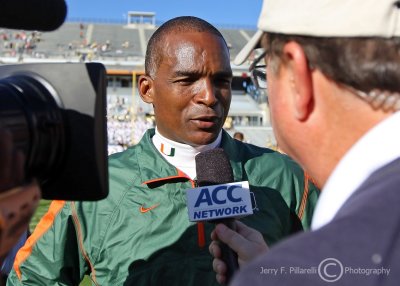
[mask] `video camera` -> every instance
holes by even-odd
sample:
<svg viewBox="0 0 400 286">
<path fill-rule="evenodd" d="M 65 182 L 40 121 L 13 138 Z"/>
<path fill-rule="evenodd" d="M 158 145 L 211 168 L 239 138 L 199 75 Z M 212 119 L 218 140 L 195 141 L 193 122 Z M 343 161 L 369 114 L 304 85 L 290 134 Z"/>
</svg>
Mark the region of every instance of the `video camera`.
<svg viewBox="0 0 400 286">
<path fill-rule="evenodd" d="M 68 200 L 98 200 L 107 196 L 108 190 L 106 120 L 106 73 L 103 65 L 96 63 L 79 64 L 69 63 L 45 64 L 25 64 L 0 66 L 0 126 L 12 132 L 14 146 L 25 154 L 25 173 L 27 179 L 36 178 L 40 184 L 43 198 L 47 199 Z"/>
<path fill-rule="evenodd" d="M 108 176 L 106 114 L 106 74 L 104 66 L 99 63 L 41 63 L 35 64 L 0 65 L 0 128 L 7 130 L 12 134 L 14 149 L 20 150 L 24 155 L 25 182 L 36 181 L 40 184 L 41 197 L 37 188 L 24 188 L 18 185 L 0 189 L 0 257 L 4 256 L 27 225 L 37 205 L 40 198 L 58 200 L 91 201 L 103 199 L 108 195 Z M 12 1 L 3 1 L 0 13 L 0 27 L 27 30 L 50 31 L 57 29 L 64 22 L 66 15 L 66 5 L 64 0 L 14 0 Z"/>
</svg>

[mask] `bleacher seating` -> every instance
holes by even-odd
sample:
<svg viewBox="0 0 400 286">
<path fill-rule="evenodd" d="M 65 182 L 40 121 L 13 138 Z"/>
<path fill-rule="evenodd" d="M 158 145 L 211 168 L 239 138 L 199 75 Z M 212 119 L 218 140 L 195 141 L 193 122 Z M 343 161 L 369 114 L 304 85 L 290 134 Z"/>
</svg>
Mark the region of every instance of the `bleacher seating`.
<svg viewBox="0 0 400 286">
<path fill-rule="evenodd" d="M 0 62 L 6 63 L 25 62 L 33 62 L 39 60 L 48 61 L 59 60 L 68 62 L 73 61 L 98 61 L 104 63 L 107 69 L 114 70 L 137 71 L 141 73 L 144 69 L 144 63 L 145 49 L 148 41 L 156 29 L 154 25 L 144 25 L 136 24 L 132 25 L 100 22 L 102 23 L 92 22 L 65 22 L 57 31 L 38 33 L 38 39 L 29 49 L 21 48 L 27 40 L 31 32 L 7 30 L 1 30 L 2 36 L 0 40 Z M 256 145 L 265 146 L 269 144 L 275 144 L 275 140 L 270 129 L 268 117 L 266 109 L 259 104 L 266 100 L 260 100 L 263 95 L 257 98 L 246 93 L 246 84 L 242 85 L 240 77 L 247 76 L 246 67 L 239 67 L 233 66 L 235 76 L 237 80 L 236 88 L 241 90 L 234 90 L 229 116 L 232 123 L 229 132 L 240 131 L 244 133 L 248 141 Z M 232 60 L 253 35 L 255 30 L 225 27 L 219 28 L 229 47 Z M 143 114 L 152 114 L 151 105 L 144 105 L 137 95 L 132 102 L 132 92 L 131 87 L 115 86 L 108 89 L 108 97 L 122 97 Z M 15 39 L 16 33 L 20 33 L 24 37 Z M 132 121 L 131 113 L 127 118 Z M 10 45 L 10 41 L 14 42 Z"/>
<path fill-rule="evenodd" d="M 157 29 L 145 29 L 145 33 L 146 43 L 147 43 L 152 35 L 155 31 Z"/>
<path fill-rule="evenodd" d="M 66 58 L 75 56 L 80 53 L 92 53 L 90 60 L 110 58 L 120 58 L 125 61 L 127 57 L 144 57 L 143 45 L 145 47 L 149 39 L 157 28 L 135 26 L 129 28 L 125 25 L 121 24 L 91 23 L 67 22 L 55 31 L 49 32 L 42 32 L 41 39 L 37 44 L 35 50 L 39 53 L 47 54 L 49 57 L 54 56 L 58 56 Z M 256 31 L 236 29 L 219 29 L 230 47 L 232 60 L 255 32 Z M 143 40 L 140 36 L 140 29 L 143 29 Z M 108 49 L 103 49 L 105 44 Z"/>
<path fill-rule="evenodd" d="M 240 30 L 236 30 L 220 29 L 220 31 L 224 38 L 230 48 L 231 61 L 232 60 L 233 60 L 241 49 L 247 42 L 248 41 L 240 32 Z"/>
<path fill-rule="evenodd" d="M 72 44 L 74 48 L 78 48 L 82 44 L 82 40 L 80 37 L 80 28 L 78 23 L 66 23 L 57 30 L 53 32 L 46 33 L 42 33 L 42 40 L 38 44 L 37 49 L 43 51 L 56 51 L 62 49 L 66 51 L 69 47 L 69 44 Z"/>
<path fill-rule="evenodd" d="M 143 57 L 143 55 L 140 46 L 140 41 L 138 29 L 127 28 L 123 25 L 109 24 L 95 24 L 93 28 L 93 32 L 91 37 L 90 42 L 96 42 L 100 46 L 109 43 L 109 51 L 120 51 L 118 54 L 128 56 L 134 56 Z M 102 53 L 103 57 L 106 53 Z"/>
</svg>

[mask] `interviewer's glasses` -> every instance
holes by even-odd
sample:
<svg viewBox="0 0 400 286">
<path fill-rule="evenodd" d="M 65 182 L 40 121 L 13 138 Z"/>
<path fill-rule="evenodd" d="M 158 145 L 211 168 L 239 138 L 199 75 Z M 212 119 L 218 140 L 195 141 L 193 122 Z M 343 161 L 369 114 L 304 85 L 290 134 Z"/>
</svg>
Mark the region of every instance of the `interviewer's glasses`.
<svg viewBox="0 0 400 286">
<path fill-rule="evenodd" d="M 266 68 L 266 63 L 262 64 L 262 59 L 263 61 L 268 51 L 264 50 L 263 50 L 260 55 L 256 58 L 250 66 L 249 69 L 253 81 L 256 87 L 260 89 L 267 89 Z"/>
</svg>

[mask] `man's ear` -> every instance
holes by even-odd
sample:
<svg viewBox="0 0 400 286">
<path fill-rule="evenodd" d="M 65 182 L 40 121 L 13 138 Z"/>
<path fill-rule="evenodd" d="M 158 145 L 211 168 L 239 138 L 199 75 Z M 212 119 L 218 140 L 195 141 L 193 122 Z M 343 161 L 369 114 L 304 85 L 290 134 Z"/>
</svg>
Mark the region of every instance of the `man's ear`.
<svg viewBox="0 0 400 286">
<path fill-rule="evenodd" d="M 145 75 L 141 75 L 139 78 L 138 82 L 139 88 L 139 92 L 140 96 L 144 102 L 149 103 L 153 103 L 153 81 L 149 76 Z"/>
<path fill-rule="evenodd" d="M 301 121 L 306 121 L 312 112 L 314 107 L 314 93 L 312 79 L 312 71 L 308 64 L 307 58 L 302 47 L 298 43 L 291 41 L 284 45 L 283 51 L 286 62 L 286 67 L 288 70 L 289 83 L 294 97 L 292 101 L 294 104 L 294 109 L 296 118 Z"/>
</svg>

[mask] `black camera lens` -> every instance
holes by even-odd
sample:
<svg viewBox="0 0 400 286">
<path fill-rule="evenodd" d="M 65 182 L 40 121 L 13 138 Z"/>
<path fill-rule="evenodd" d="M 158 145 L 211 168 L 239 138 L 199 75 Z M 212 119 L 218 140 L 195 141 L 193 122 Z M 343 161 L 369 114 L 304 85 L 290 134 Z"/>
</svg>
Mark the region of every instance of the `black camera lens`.
<svg viewBox="0 0 400 286">
<path fill-rule="evenodd" d="M 33 178 L 39 182 L 42 198 L 50 200 L 92 201 L 105 198 L 108 193 L 107 129 L 106 128 L 106 71 L 104 65 L 97 63 L 78 64 L 72 63 L 41 63 L 32 64 L 4 65 L 0 67 L 0 129 L 12 134 L 13 140 L 12 147 L 24 154 L 24 170 L 11 184 L 18 184 L 6 187 L 15 187 L 22 183 L 20 177 L 23 176 L 27 183 Z"/>
<path fill-rule="evenodd" d="M 25 168 L 26 178 L 36 177 L 40 180 L 44 180 L 57 170 L 63 160 L 62 156 L 65 150 L 65 124 L 63 123 L 62 104 L 55 90 L 43 79 L 38 76 L 29 73 L 25 74 L 17 74 L 0 80 L 0 120 L 2 127 L 10 130 L 13 136 L 14 146 L 25 154 Z"/>
</svg>

